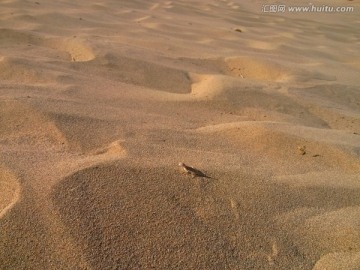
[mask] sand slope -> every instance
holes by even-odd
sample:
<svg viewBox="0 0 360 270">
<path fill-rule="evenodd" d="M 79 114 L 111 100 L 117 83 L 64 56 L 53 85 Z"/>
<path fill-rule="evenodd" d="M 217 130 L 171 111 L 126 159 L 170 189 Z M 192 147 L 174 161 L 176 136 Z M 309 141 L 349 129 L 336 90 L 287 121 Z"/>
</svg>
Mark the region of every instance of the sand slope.
<svg viewBox="0 0 360 270">
<path fill-rule="evenodd" d="M 7 170 L 2 168 L 0 172 L 1 174 L 1 182 L 0 180 L 1 186 L 1 190 L 0 211 L 0 218 L 6 214 L 17 202 L 19 200 L 20 194 L 20 186 L 16 179 L 14 175 L 13 175 Z"/>
<path fill-rule="evenodd" d="M 334 0 L 330 5 L 355 6 L 355 12 L 334 14 L 314 13 L 263 13 L 260 8 L 271 1 L 208 1 L 192 0 L 170 1 L 67 1 L 28 1 L 8 0 L 1 3 L 0 26 L 0 269 L 287 269 L 359 269 L 360 235 L 360 113 L 359 2 Z M 180 172 L 178 162 L 184 162 L 201 170 L 212 178 L 193 178 Z M 314 5 L 329 5 L 327 1 L 315 0 Z"/>
</svg>

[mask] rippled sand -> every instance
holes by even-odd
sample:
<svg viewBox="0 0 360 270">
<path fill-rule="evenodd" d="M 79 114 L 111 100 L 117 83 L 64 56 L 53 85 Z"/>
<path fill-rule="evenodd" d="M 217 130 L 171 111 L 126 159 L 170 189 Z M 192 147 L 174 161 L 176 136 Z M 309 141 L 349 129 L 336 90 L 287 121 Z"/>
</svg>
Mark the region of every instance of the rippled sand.
<svg viewBox="0 0 360 270">
<path fill-rule="evenodd" d="M 332 0 L 332 6 L 355 6 L 355 12 L 334 14 L 314 13 L 265 13 L 260 10 L 271 1 L 147 1 L 143 0 L 107 1 L 27 1 L 10 0 L 1 2 L 0 53 L 0 269 L 284 269 L 360 269 L 360 58 L 359 53 L 360 37 L 359 2 Z M 180 172 L 178 162 L 186 162 L 212 178 L 193 177 Z M 317 5 L 331 4 L 325 1 L 312 1 Z"/>
</svg>

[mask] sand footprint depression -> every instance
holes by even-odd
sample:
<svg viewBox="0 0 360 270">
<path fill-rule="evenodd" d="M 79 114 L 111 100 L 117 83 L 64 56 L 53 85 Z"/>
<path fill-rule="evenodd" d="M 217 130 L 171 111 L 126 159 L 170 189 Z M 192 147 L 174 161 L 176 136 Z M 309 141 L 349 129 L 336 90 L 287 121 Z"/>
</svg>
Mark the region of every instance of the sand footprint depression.
<svg viewBox="0 0 360 270">
<path fill-rule="evenodd" d="M 10 145 L 18 144 L 22 145 L 26 144 L 31 145 L 41 145 L 41 143 L 49 143 L 60 147 L 65 146 L 67 142 L 64 136 L 51 120 L 47 118 L 44 114 L 26 103 L 14 100 L 9 100 L 0 102 L 0 113 L 2 117 L 0 120 L 1 127 L 0 132 L 1 137 L 0 142 L 8 143 Z"/>
</svg>

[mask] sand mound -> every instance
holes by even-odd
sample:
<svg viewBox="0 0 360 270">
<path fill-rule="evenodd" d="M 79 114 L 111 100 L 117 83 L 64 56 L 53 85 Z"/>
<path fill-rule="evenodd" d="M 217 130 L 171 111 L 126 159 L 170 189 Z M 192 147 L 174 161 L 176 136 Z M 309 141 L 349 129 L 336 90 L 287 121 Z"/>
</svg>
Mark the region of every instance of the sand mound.
<svg viewBox="0 0 360 270">
<path fill-rule="evenodd" d="M 350 207 L 325 213 L 308 219 L 305 222 L 304 227 L 299 229 L 308 234 L 306 237 L 310 245 L 314 245 L 324 252 L 330 252 L 360 250 L 360 207 L 356 206 L 357 207 Z M 325 238 L 322 236 L 324 235 L 328 236 Z"/>
<path fill-rule="evenodd" d="M 245 121 L 216 125 L 211 125 L 199 128 L 196 131 L 202 134 L 211 134 L 214 136 L 218 136 L 230 141 L 235 147 L 251 153 L 251 155 L 271 157 L 274 162 L 274 165 L 283 171 L 287 171 L 287 175 L 291 172 L 300 172 L 304 173 L 308 170 L 307 168 L 315 166 L 321 170 L 333 168 L 333 164 L 353 172 L 359 170 L 358 157 L 355 151 L 360 139 L 355 136 L 348 134 L 349 138 L 348 142 L 342 141 L 344 134 L 332 134 L 322 129 L 301 127 L 273 122 L 259 122 Z M 304 155 L 299 151 L 299 147 L 306 145 L 306 154 Z M 343 147 L 343 143 L 349 143 L 349 147 Z M 321 142 L 314 140 L 320 137 L 323 139 Z M 286 160 L 286 164 L 282 161 Z"/>
<path fill-rule="evenodd" d="M 57 128 L 53 122 L 38 110 L 24 102 L 14 100 L 0 101 L 0 113 L 2 117 L 0 119 L 0 127 L 1 125 L 0 133 L 1 137 L 0 142 L 4 144 L 16 145 L 18 144 L 39 145 L 43 143 L 55 145 L 62 147 L 67 143 L 62 133 Z"/>
<path fill-rule="evenodd" d="M 17 180 L 13 174 L 9 171 L 0 166 L 0 219 L 14 206 L 19 199 L 20 197 L 20 186 Z"/>
<path fill-rule="evenodd" d="M 239 80 L 233 78 L 228 76 L 220 75 L 212 75 L 191 74 L 191 78 L 193 82 L 192 87 L 191 94 L 195 97 L 201 99 L 226 99 L 227 93 L 233 89 L 240 88 L 239 91 L 243 90 L 239 86 Z"/>
<path fill-rule="evenodd" d="M 44 46 L 45 45 L 53 49 L 54 49 L 65 52 L 69 55 L 66 59 L 75 62 L 86 62 L 95 59 L 96 56 L 93 50 L 85 41 L 80 38 L 72 37 L 73 38 L 58 39 L 60 38 L 53 39 L 49 39 L 44 42 Z"/>
<path fill-rule="evenodd" d="M 292 122 L 296 121 L 308 126 L 323 127 L 327 124 L 307 108 L 289 96 L 281 92 L 281 88 L 277 87 L 273 88 L 266 85 L 242 81 L 238 78 L 234 78 L 229 76 L 208 74 L 207 75 L 191 74 L 191 78 L 193 82 L 190 98 L 196 99 L 202 101 L 211 101 L 210 105 L 234 114 L 245 115 L 252 120 L 269 120 L 282 122 L 285 121 Z M 180 96 L 178 100 L 183 100 Z"/>
<path fill-rule="evenodd" d="M 265 81 L 284 82 L 291 79 L 291 75 L 286 67 L 282 66 L 271 61 L 262 60 L 262 59 L 253 58 L 246 56 L 239 57 L 226 58 L 225 62 L 229 71 L 231 75 L 239 77 L 245 79 L 252 79 L 256 80 Z"/>
<path fill-rule="evenodd" d="M 291 194 L 291 190 L 269 185 L 249 175 L 238 172 L 229 173 L 221 172 L 222 181 L 194 179 L 178 172 L 177 168 L 161 167 L 147 167 L 139 164 L 135 166 L 125 160 L 120 163 L 89 168 L 78 172 L 66 178 L 54 188 L 53 199 L 64 223 L 87 260 L 92 267 L 149 268 L 165 269 L 175 265 L 180 268 L 223 269 L 227 267 L 238 269 L 256 268 L 263 269 L 284 265 L 305 265 L 300 254 L 284 248 L 286 241 L 274 228 L 272 224 L 273 211 L 283 211 L 282 200 L 277 194 Z M 271 208 L 264 206 L 270 204 Z"/>
<path fill-rule="evenodd" d="M 124 156 L 126 155 L 126 151 L 124 147 L 122 145 L 122 141 L 120 140 L 118 140 L 111 143 L 106 147 L 98 149 L 97 149 L 92 153 L 97 156 L 111 157 L 114 156 L 118 158 L 119 157 Z"/>
<path fill-rule="evenodd" d="M 360 269 L 360 253 L 358 252 L 337 252 L 335 253 L 331 253 L 324 256 L 316 263 L 313 269 L 314 270 L 324 270 L 322 269 L 331 270 L 355 270 Z"/>
<path fill-rule="evenodd" d="M 273 41 L 271 42 L 259 40 L 248 40 L 250 41 L 246 41 L 247 45 L 252 48 L 264 50 L 274 50 L 278 48 L 281 44 L 278 43 L 280 42 Z M 234 67 L 232 67 L 232 70 L 235 72 L 233 73 L 241 76 L 241 75 L 245 76 L 241 73 L 241 70 Z"/>
<path fill-rule="evenodd" d="M 152 267 L 163 269 L 176 265 L 181 268 L 199 268 L 215 269 L 234 264 L 231 258 L 235 256 L 226 237 L 218 232 L 215 226 L 208 227 L 206 217 L 214 215 L 213 211 L 218 207 L 211 201 L 216 200 L 222 205 L 221 199 L 212 198 L 208 203 L 199 201 L 191 195 L 187 196 L 187 192 L 198 193 L 187 179 L 182 179 L 180 174 L 175 174 L 170 169 L 117 166 L 97 167 L 74 174 L 66 179 L 54 190 L 54 199 L 59 208 L 63 220 L 81 249 L 92 266 L 96 268 L 148 268 Z M 195 204 L 202 205 L 208 205 L 210 212 L 195 209 Z M 204 214 L 195 214 L 200 211 Z"/>
<path fill-rule="evenodd" d="M 220 180 L 207 180 L 188 177 L 169 167 L 148 167 L 138 164 L 133 166 L 127 160 L 105 166 L 97 166 L 80 171 L 66 178 L 56 186 L 53 192 L 53 199 L 64 223 L 69 229 L 72 236 L 92 267 L 109 267 L 118 266 L 132 268 L 138 267 L 163 269 L 175 264 L 182 268 L 199 268 L 218 269 L 232 266 L 236 269 L 254 268 L 258 269 L 295 267 L 309 269 L 322 255 L 332 252 L 355 250 L 359 248 L 358 221 L 359 207 L 347 206 L 360 203 L 357 190 L 333 188 L 322 189 L 311 187 L 302 189 L 273 184 L 240 172 L 216 172 L 207 170 L 209 174 L 221 176 Z M 335 206 L 341 209 L 328 212 L 324 209 Z M 336 198 L 330 196 L 337 193 Z M 185 257 L 189 260 L 180 260 Z"/>
</svg>

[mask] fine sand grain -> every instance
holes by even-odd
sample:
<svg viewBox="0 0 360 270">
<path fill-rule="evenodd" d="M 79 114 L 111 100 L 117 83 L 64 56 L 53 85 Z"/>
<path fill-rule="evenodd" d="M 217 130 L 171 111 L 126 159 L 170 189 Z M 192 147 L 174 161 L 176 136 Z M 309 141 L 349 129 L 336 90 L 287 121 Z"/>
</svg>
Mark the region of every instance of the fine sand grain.
<svg viewBox="0 0 360 270">
<path fill-rule="evenodd" d="M 261 12 L 265 5 L 273 5 L 274 1 L 183 0 L 175 1 L 134 0 L 112 1 L 32 1 L 6 0 L 0 6 L 0 269 L 255 269 L 360 270 L 360 35 L 359 2 L 314 0 L 312 5 L 353 6 L 355 11 L 346 13 Z M 210 178 L 182 173 L 178 162 L 192 166 Z M 285 5 L 300 5 L 298 1 L 287 1 Z"/>
<path fill-rule="evenodd" d="M 0 168 L 0 188 L 1 186 L 0 193 L 0 218 L 2 218 L 16 203 L 19 200 L 20 196 L 20 186 L 16 179 L 14 175 L 13 175 L 7 170 L 3 168 Z"/>
</svg>

